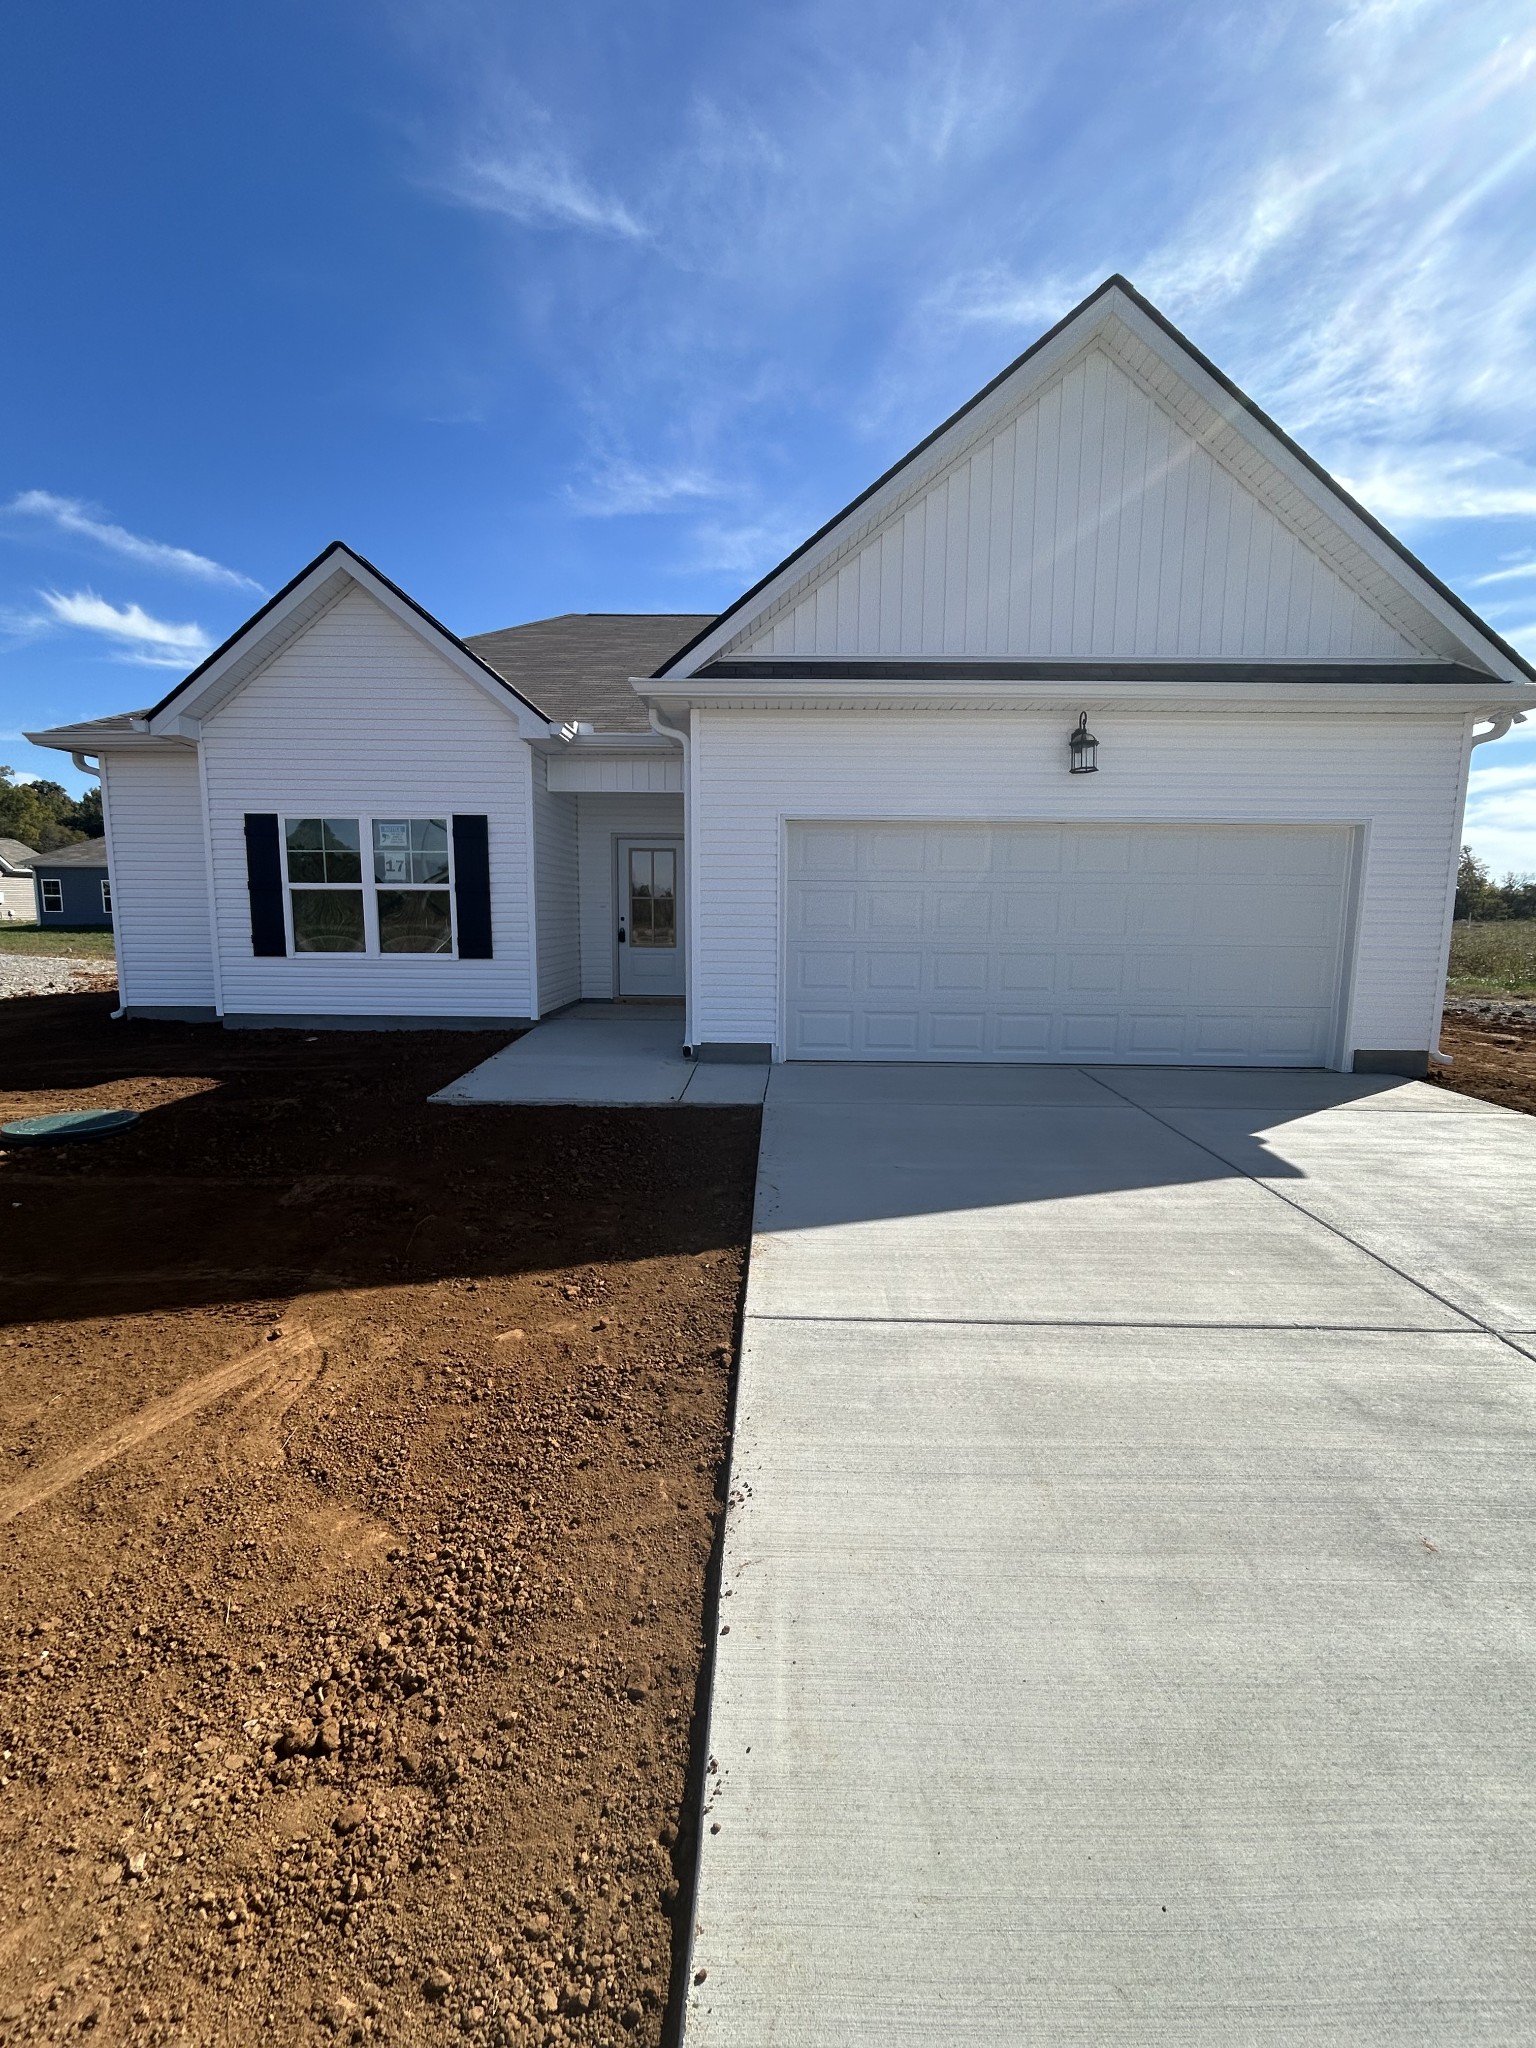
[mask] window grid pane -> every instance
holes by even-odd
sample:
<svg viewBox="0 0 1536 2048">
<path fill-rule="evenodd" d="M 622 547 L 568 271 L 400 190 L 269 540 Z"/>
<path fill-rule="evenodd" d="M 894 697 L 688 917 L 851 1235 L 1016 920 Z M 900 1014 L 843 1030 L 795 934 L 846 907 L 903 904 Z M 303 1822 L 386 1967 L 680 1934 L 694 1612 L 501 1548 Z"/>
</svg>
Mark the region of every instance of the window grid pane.
<svg viewBox="0 0 1536 2048">
<path fill-rule="evenodd" d="M 362 890 L 296 888 L 290 891 L 296 952 L 363 953 L 366 949 Z"/>
<path fill-rule="evenodd" d="M 295 952 L 453 954 L 454 945 L 448 822 L 447 818 L 377 818 L 369 821 L 377 931 L 370 941 L 363 892 L 362 821 L 357 818 L 315 817 L 284 819 L 284 839 Z"/>
<path fill-rule="evenodd" d="M 356 884 L 362 881 L 359 820 L 352 818 L 305 818 L 284 820 L 289 884 L 320 885 Z"/>
<path fill-rule="evenodd" d="M 629 857 L 630 943 L 643 948 L 670 948 L 676 945 L 675 889 L 676 856 L 674 850 L 631 848 Z"/>
</svg>

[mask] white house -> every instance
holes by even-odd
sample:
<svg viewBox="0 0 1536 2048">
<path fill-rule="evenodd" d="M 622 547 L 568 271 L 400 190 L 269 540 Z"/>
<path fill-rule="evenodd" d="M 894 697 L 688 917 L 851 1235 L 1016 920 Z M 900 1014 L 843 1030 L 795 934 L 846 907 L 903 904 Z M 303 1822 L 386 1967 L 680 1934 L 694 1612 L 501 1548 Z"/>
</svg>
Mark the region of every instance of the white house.
<svg viewBox="0 0 1536 2048">
<path fill-rule="evenodd" d="M 584 998 L 680 998 L 698 1057 L 1220 1063 L 1421 1072 L 1437 1042 L 1469 752 L 1536 704 L 1535 672 L 1121 279 L 1114 277 L 719 618 L 573 614 L 461 642 L 354 552 L 335 543 L 153 709 L 30 735 L 100 766 L 124 1013 L 243 1024 L 517 1024 Z M 1097 740 L 1093 770 L 1068 744 L 1075 730 Z"/>
<path fill-rule="evenodd" d="M 36 922 L 37 913 L 36 889 L 30 863 L 37 857 L 36 850 L 22 842 L 8 837 L 0 837 L 0 921 Z"/>
</svg>

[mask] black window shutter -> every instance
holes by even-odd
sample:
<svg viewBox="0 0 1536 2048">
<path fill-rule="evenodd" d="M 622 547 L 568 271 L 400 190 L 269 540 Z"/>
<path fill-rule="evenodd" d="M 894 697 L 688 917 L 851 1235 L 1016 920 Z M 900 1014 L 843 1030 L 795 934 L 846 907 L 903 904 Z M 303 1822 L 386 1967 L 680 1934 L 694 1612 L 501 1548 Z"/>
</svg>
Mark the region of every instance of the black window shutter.
<svg viewBox="0 0 1536 2048">
<path fill-rule="evenodd" d="M 456 906 L 458 934 L 458 956 L 463 959 L 487 959 L 493 957 L 488 832 L 487 816 L 455 815 L 452 820 Z"/>
<path fill-rule="evenodd" d="M 257 957 L 285 957 L 287 950 L 282 888 L 282 871 L 279 840 L 279 823 L 276 814 L 245 814 L 244 821 L 253 954 Z"/>
</svg>

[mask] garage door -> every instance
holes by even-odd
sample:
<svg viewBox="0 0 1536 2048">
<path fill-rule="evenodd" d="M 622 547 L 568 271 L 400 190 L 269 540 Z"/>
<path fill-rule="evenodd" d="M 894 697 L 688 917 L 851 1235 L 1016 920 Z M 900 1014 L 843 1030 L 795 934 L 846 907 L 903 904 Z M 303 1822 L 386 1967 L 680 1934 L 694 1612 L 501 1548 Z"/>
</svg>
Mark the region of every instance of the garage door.
<svg viewBox="0 0 1536 2048">
<path fill-rule="evenodd" d="M 1334 1034 L 1350 836 L 1346 829 L 1165 826 L 1123 828 L 1023 825 L 817 823 L 789 828 L 785 1031 L 788 1057 L 815 1060 L 1059 1060 L 1314 1065 L 1329 1059 Z"/>
</svg>

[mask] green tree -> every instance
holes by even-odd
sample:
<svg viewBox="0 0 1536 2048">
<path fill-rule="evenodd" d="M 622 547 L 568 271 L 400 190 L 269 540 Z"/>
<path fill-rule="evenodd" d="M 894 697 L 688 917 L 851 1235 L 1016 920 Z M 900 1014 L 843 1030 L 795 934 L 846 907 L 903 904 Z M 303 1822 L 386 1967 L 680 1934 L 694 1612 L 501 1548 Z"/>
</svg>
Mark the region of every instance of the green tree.
<svg viewBox="0 0 1536 2048">
<path fill-rule="evenodd" d="M 44 852 L 85 839 L 104 836 L 100 789 L 94 786 L 85 797 L 76 800 L 59 784 L 50 780 L 16 783 L 11 767 L 0 765 L 0 837 L 13 838 Z"/>
<path fill-rule="evenodd" d="M 1536 918 L 1536 877 L 1509 873 L 1501 884 L 1494 881 L 1485 863 L 1477 858 L 1470 847 L 1463 845 L 1459 859 L 1454 913 L 1456 918 L 1487 922 Z"/>
</svg>

